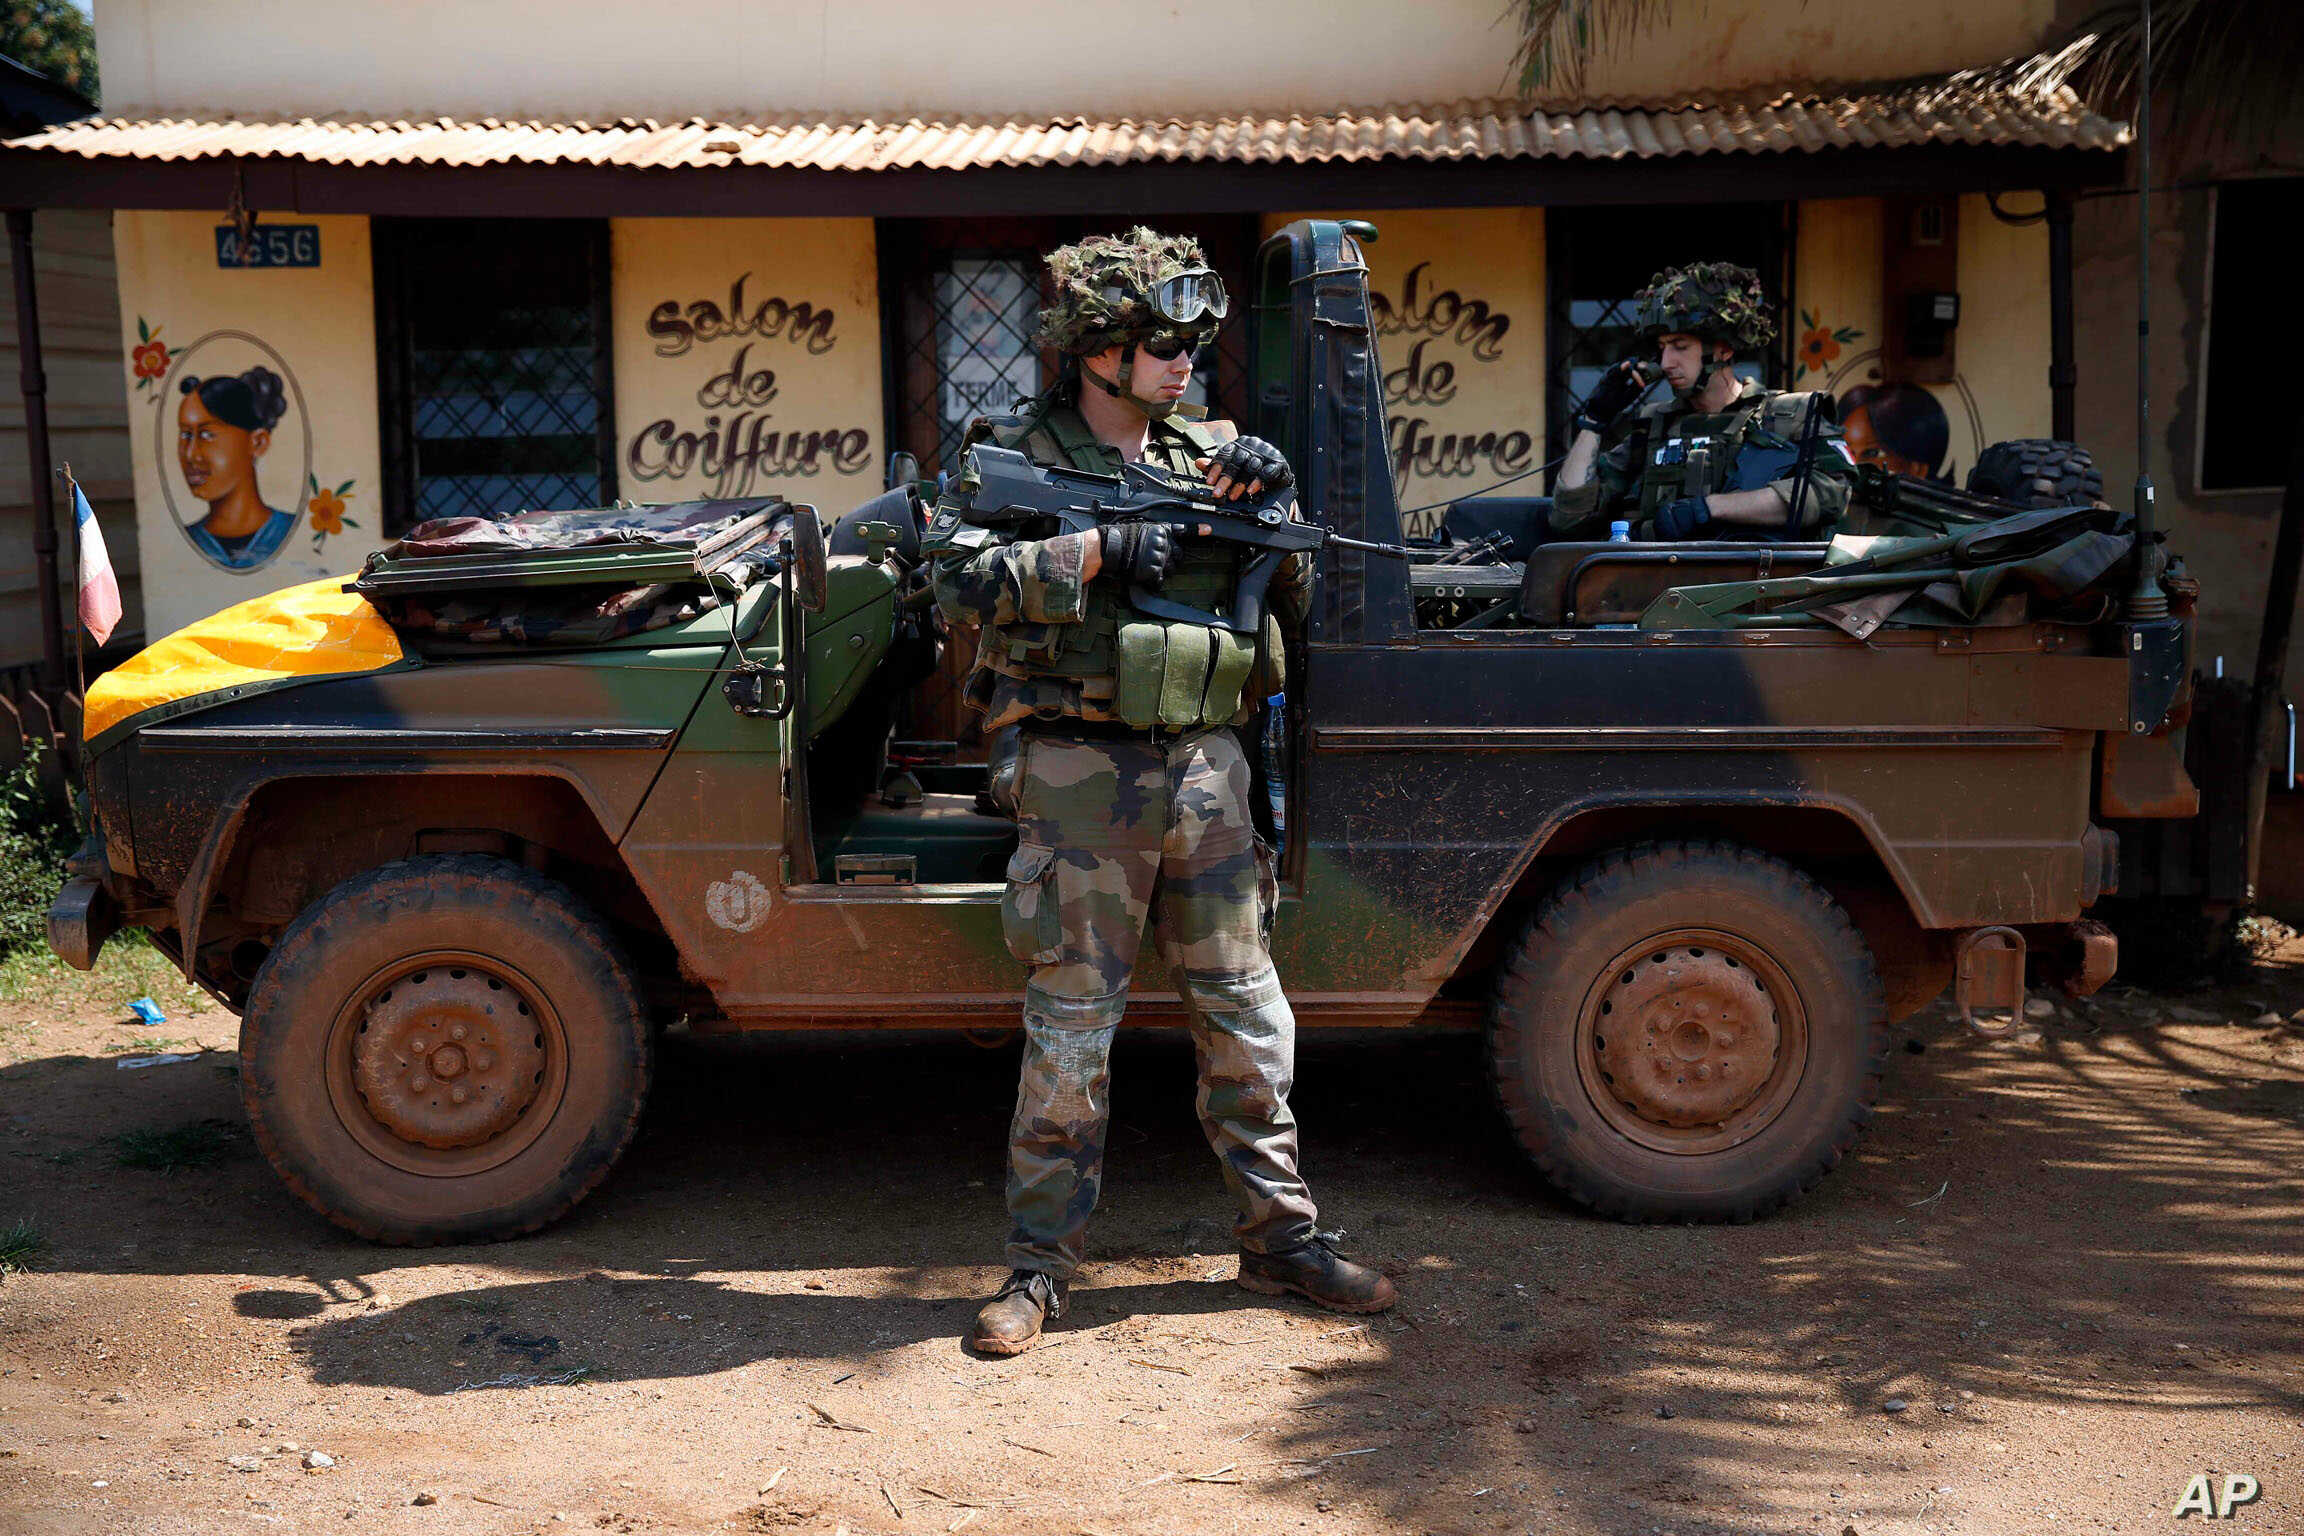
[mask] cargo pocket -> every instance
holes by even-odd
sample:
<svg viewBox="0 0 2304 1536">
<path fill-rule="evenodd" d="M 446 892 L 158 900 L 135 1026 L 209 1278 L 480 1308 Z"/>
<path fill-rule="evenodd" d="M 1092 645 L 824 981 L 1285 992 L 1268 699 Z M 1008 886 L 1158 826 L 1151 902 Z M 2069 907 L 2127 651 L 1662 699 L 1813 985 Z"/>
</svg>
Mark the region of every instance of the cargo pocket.
<svg viewBox="0 0 2304 1536">
<path fill-rule="evenodd" d="M 1061 952 L 1061 915 L 1055 893 L 1056 849 L 1043 845 L 1021 842 L 1009 861 L 1006 873 L 1007 885 L 1001 901 L 1001 918 L 1004 941 L 1013 958 L 1031 965 L 1055 963 Z"/>
<path fill-rule="evenodd" d="M 1260 836 L 1253 841 L 1257 880 L 1257 910 L 1260 941 L 1269 952 L 1279 901 L 1279 891 L 1275 852 Z"/>
</svg>

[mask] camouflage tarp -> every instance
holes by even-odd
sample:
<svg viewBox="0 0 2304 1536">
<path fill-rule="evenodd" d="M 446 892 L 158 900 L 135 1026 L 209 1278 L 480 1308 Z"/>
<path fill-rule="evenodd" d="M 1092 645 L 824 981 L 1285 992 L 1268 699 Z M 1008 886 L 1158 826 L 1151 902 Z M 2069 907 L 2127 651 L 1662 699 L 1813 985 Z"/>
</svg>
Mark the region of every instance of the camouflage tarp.
<svg viewBox="0 0 2304 1536">
<path fill-rule="evenodd" d="M 369 569 L 388 562 L 627 546 L 699 550 L 716 539 L 735 554 L 682 579 L 664 580 L 661 562 L 633 566 L 653 574 L 569 584 L 524 584 L 505 577 L 500 585 L 368 590 L 367 595 L 389 623 L 404 634 L 477 644 L 582 646 L 658 629 L 718 609 L 726 596 L 781 568 L 782 530 L 789 524 L 790 505 L 774 498 L 744 501 L 702 501 L 584 511 L 534 512 L 503 519 L 464 517 L 430 520 L 368 559 Z M 736 525 L 763 512 L 775 512 L 763 528 L 725 539 Z"/>
<path fill-rule="evenodd" d="M 377 594 L 370 600 L 397 631 L 466 643 L 521 645 L 588 645 L 668 626 L 716 609 L 720 601 L 710 592 L 690 583 L 662 583 L 618 589 L 604 594 L 595 589 L 548 588 L 475 596 Z"/>
<path fill-rule="evenodd" d="M 774 502 L 697 501 L 671 504 L 574 511 L 531 511 L 499 519 L 469 516 L 434 519 L 421 523 L 381 552 L 388 559 L 413 558 L 585 547 L 622 543 L 700 544 Z"/>
<path fill-rule="evenodd" d="M 2024 512 L 1939 537 L 1845 536 L 1833 540 L 1825 569 L 1808 575 L 1675 588 L 1661 595 L 1642 616 L 1641 627 L 1651 629 L 1776 627 L 1811 622 L 1828 623 L 1862 639 L 1887 622 L 1912 627 L 2007 625 L 2048 617 L 2100 618 L 2112 600 L 2101 584 L 2126 559 L 2134 544 L 2123 514 L 2101 507 Z"/>
</svg>

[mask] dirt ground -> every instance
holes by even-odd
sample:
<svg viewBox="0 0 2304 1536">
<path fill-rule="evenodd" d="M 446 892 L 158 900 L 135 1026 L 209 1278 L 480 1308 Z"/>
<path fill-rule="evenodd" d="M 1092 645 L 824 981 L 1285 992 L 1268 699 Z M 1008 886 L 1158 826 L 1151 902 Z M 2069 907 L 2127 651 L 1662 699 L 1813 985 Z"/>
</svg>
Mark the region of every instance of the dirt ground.
<svg viewBox="0 0 2304 1536">
<path fill-rule="evenodd" d="M 531 1239 L 488 1247 L 388 1251 L 339 1235 L 286 1194 L 246 1138 L 235 1095 L 234 1020 L 214 1008 L 151 1027 L 130 1017 L 121 973 L 0 1005 L 0 1231 L 22 1220 L 45 1239 L 29 1270 L 0 1279 L 0 1531 L 42 1533 L 313 1531 L 1212 1532 L 1978 1533 L 2167 1531 L 2189 1478 L 2244 1473 L 2262 1486 L 2229 1528 L 2304 1532 L 2304 941 L 2290 940 L 2253 984 L 2167 999 L 2119 989 L 2006 1045 L 1972 1040 L 1935 1012 L 1906 1026 L 1877 1122 L 1855 1156 L 1790 1213 L 1748 1228 L 1628 1227 L 1586 1217 L 1545 1192 L 1501 1135 L 1474 1038 L 1316 1035 L 1304 1041 L 1297 1103 L 1323 1219 L 1400 1279 L 1405 1305 L 1364 1325 L 1237 1291 L 1223 1195 L 1191 1115 L 1189 1049 L 1163 1033 L 1123 1041 L 1107 1193 L 1074 1309 L 1043 1349 L 1008 1362 L 971 1359 L 957 1339 L 998 1270 L 1001 1144 L 1015 1050 L 908 1034 L 668 1040 L 651 1115 L 624 1166 L 568 1221 Z M 196 1163 L 165 1172 L 122 1165 L 137 1133 L 213 1123 L 185 1137 Z M 195 1060 L 122 1071 L 121 1058 L 169 1038 L 197 1041 Z"/>
</svg>

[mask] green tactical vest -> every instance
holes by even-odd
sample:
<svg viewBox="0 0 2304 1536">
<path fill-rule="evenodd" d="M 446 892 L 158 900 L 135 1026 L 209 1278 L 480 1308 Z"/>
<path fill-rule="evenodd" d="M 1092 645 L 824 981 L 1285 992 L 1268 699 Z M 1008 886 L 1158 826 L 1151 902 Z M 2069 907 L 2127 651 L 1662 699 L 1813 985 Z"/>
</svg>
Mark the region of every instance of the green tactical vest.
<svg viewBox="0 0 2304 1536">
<path fill-rule="evenodd" d="M 1113 690 L 1111 713 L 1134 728 L 1184 728 L 1229 722 L 1240 710 L 1242 689 L 1254 669 L 1259 637 L 1202 625 L 1139 616 L 1116 583 L 1099 580 L 1087 586 L 1078 623 L 1009 625 L 998 638 L 1011 669 L 1021 674 L 1065 677 L 1087 683 L 1109 679 Z M 1061 464 L 1089 473 L 1115 474 L 1118 456 L 1089 432 L 1077 412 L 1045 401 L 1028 416 L 992 423 L 986 436 L 1040 463 Z M 1171 599 L 1202 609 L 1226 608 L 1237 583 L 1239 558 L 1227 544 L 1187 538 L 1179 541 L 1177 559 L 1160 591 Z M 1211 452 L 1217 441 L 1194 422 L 1174 420 L 1153 426 L 1145 461 L 1172 473 L 1197 478 L 1200 472 L 1192 460 Z M 1264 640 L 1278 655 L 1277 621 L 1266 617 Z"/>
</svg>

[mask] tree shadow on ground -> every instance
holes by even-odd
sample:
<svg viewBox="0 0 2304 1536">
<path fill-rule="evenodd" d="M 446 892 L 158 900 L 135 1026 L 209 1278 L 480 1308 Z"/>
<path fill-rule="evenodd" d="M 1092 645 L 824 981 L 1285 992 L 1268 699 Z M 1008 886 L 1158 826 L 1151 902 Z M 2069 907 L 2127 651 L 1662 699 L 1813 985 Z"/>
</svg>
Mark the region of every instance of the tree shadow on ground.
<svg viewBox="0 0 2304 1536">
<path fill-rule="evenodd" d="M 1569 1512 L 1602 1529 L 1757 1534 L 1820 1521 L 1871 1531 L 1890 1519 L 1964 1530 L 2038 1508 L 2155 1518 L 2236 1424 L 2291 1445 L 2303 1413 L 2303 1253 L 2304 1081 L 2268 1074 L 2262 1060 L 2175 1036 L 2151 1003 L 2072 1016 L 2029 1050 L 1986 1046 L 1939 1017 L 1912 1029 L 1924 1055 L 1906 1062 L 1861 1153 L 1792 1211 L 1751 1228 L 1543 1229 L 1551 1254 L 1522 1273 L 1470 1266 L 1416 1286 L 1419 1327 L 1384 1363 L 1354 1367 L 1274 1443 L 1311 1466 L 1327 1496 L 1375 1502 L 1405 1527 L 1453 1532 Z M 2100 1492 L 2033 1483 L 2024 1469 L 1976 1476 L 2043 1421 L 2117 1414 L 2135 1443 L 2136 1484 Z M 1401 1421 L 1425 1427 L 1368 1456 L 1332 1462 L 1339 1424 Z M 1816 1437 L 1786 1431 L 1837 1422 L 1844 1457 L 1818 1454 Z M 1422 1353 L 1424 1391 L 1398 1392 L 1400 1360 Z M 2162 1448 L 2190 1423 L 2210 1425 L 2192 1456 Z M 1930 1467 L 1956 1467 L 1964 1489 L 1948 1504 Z"/>
</svg>

